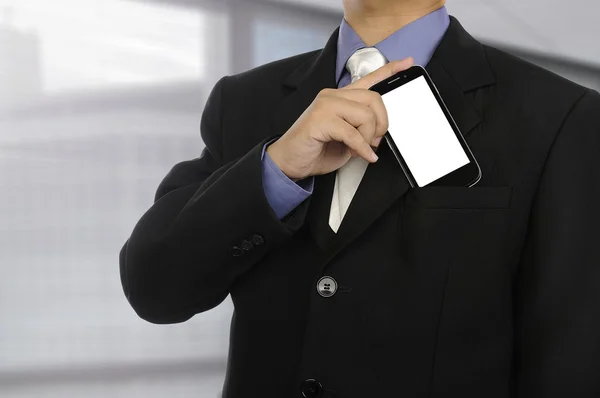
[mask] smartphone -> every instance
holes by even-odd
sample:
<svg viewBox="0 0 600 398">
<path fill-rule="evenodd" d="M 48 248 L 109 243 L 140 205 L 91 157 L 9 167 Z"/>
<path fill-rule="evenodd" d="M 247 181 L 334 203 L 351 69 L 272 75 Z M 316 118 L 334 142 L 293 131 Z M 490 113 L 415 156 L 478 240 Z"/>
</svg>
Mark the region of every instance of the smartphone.
<svg viewBox="0 0 600 398">
<path fill-rule="evenodd" d="M 412 187 L 437 186 L 474 186 L 481 178 L 481 169 L 430 77 L 422 66 L 414 66 L 409 69 L 398 73 L 374 85 L 369 89 L 380 93 L 388 114 L 389 128 L 385 135 L 385 139 L 393 152 Z"/>
</svg>

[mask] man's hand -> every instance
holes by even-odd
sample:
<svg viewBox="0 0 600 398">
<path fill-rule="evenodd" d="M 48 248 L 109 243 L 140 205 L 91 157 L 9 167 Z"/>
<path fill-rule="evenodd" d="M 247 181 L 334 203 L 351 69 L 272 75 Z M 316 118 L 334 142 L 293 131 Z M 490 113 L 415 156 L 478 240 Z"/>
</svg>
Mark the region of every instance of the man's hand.
<svg viewBox="0 0 600 398">
<path fill-rule="evenodd" d="M 376 162 L 376 156 L 371 146 L 378 147 L 383 136 L 388 131 L 388 116 L 380 94 L 368 89 L 375 84 L 399 72 L 409 68 L 415 63 L 411 57 L 403 60 L 391 62 L 352 84 L 340 89 L 325 89 L 320 92 L 312 103 L 285 134 L 278 140 L 267 148 L 268 153 L 277 165 L 290 179 L 299 180 L 310 176 L 326 174 L 338 169 L 348 162 L 351 157 L 360 156 L 370 162 Z"/>
</svg>

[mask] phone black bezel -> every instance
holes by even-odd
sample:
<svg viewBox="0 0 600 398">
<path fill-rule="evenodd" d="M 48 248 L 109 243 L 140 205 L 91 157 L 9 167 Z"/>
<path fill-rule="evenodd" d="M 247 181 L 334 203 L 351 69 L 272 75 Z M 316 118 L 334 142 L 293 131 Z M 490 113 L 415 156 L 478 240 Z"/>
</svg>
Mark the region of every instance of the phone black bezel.
<svg viewBox="0 0 600 398">
<path fill-rule="evenodd" d="M 369 89 L 383 95 L 407 83 L 420 77 L 424 77 L 454 132 L 469 160 L 468 164 L 424 186 L 463 186 L 472 187 L 480 180 L 482 175 L 480 167 L 456 123 L 454 120 L 432 80 L 426 70 L 422 66 L 416 65 L 404 71 L 399 72 L 392 76 L 375 84 Z M 413 175 L 388 131 L 385 136 L 385 138 L 402 168 L 408 180 L 412 187 L 421 187 L 417 184 Z"/>
</svg>

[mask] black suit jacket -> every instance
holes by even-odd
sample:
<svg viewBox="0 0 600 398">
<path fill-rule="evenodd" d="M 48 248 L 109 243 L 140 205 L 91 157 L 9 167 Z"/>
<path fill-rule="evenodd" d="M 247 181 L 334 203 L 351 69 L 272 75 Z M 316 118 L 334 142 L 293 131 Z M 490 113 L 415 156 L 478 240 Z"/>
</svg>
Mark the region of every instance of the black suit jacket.
<svg viewBox="0 0 600 398">
<path fill-rule="evenodd" d="M 142 216 L 120 254 L 121 275 L 126 296 L 139 316 L 153 323 L 177 323 L 219 305 L 230 293 L 235 307 L 224 398 L 280 398 L 308 396 L 349 398 L 380 397 L 600 397 L 600 94 L 474 40 L 454 18 L 427 68 L 481 166 L 483 177 L 477 187 L 438 187 L 410 188 L 386 144 L 379 148 L 380 161 L 370 165 L 337 235 L 327 225 L 335 172 L 316 177 L 313 195 L 280 222 L 264 197 L 260 159 L 262 146 L 270 139 L 283 135 L 323 88 L 334 88 L 337 29 L 322 50 L 306 53 L 219 80 L 212 92 L 202 116 L 201 134 L 206 146 L 199 158 L 176 164 L 158 187 L 154 205 Z M 315 286 L 323 275 L 333 276 L 340 288 L 329 298 L 320 297 Z M 306 379 L 317 379 L 322 387 L 311 390 Z M 234 248 L 245 245 L 244 255 Z"/>
</svg>

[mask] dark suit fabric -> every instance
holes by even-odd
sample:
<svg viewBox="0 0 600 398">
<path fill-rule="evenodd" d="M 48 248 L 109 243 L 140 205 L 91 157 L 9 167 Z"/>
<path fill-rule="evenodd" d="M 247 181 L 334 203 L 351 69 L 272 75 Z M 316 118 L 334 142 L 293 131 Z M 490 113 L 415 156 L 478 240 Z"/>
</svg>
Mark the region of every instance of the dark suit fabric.
<svg viewBox="0 0 600 398">
<path fill-rule="evenodd" d="M 285 133 L 323 88 L 334 88 L 337 29 L 323 49 L 292 57 L 221 79 L 213 89 L 202 116 L 201 135 L 206 147 L 198 158 L 176 164 L 158 187 L 154 205 L 142 216 L 120 254 L 121 277 L 126 295 L 139 316 L 153 323 L 179 323 L 220 304 L 230 293 L 236 308 L 231 326 L 229 362 L 223 397 L 300 398 L 302 381 L 313 377 L 323 384 L 322 397 L 600 397 L 600 94 L 474 40 L 455 19 L 426 67 L 481 166 L 483 177 L 476 187 L 410 187 L 384 140 L 378 151 L 381 160 L 370 165 L 337 236 L 327 226 L 335 173 L 315 177 L 314 194 L 280 222 L 263 195 L 260 155 L 264 143 Z M 340 288 L 332 298 L 320 297 L 315 284 L 325 274 L 336 279 Z M 258 233 L 266 242 L 240 257 L 232 256 L 230 249 Z"/>
</svg>

